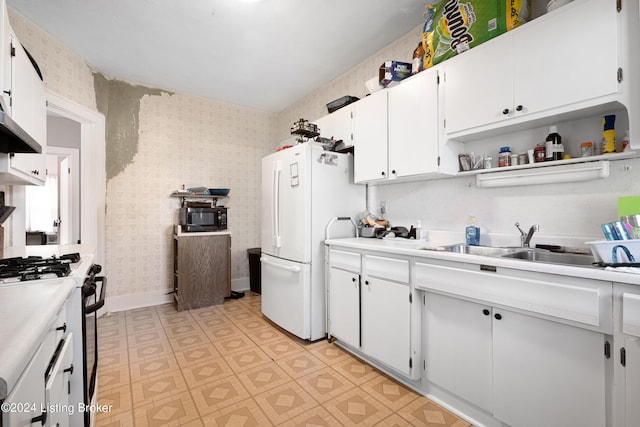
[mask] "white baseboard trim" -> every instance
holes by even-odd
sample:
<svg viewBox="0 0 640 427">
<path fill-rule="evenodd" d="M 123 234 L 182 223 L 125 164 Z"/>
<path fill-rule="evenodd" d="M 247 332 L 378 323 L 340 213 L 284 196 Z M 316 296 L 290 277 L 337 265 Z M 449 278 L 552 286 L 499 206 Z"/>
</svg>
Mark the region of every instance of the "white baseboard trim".
<svg viewBox="0 0 640 427">
<path fill-rule="evenodd" d="M 173 294 L 167 294 L 168 291 L 155 291 L 151 292 L 125 295 L 107 297 L 105 301 L 106 311 L 117 312 L 146 307 L 160 305 L 170 303 L 174 301 Z M 231 290 L 239 292 L 250 290 L 250 281 L 248 276 L 244 278 L 232 279 L 231 284 Z"/>
<path fill-rule="evenodd" d="M 168 291 L 164 290 L 165 291 L 158 291 L 143 293 L 107 297 L 105 303 L 107 311 L 116 312 L 145 307 L 160 305 L 170 303 L 174 301 L 174 297 L 172 293 L 167 295 Z"/>
</svg>

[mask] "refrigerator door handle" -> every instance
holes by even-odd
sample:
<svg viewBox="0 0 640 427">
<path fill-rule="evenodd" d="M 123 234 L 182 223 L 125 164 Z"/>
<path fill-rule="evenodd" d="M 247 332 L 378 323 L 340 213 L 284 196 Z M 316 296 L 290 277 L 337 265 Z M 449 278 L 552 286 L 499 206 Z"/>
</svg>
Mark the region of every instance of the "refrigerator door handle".
<svg viewBox="0 0 640 427">
<path fill-rule="evenodd" d="M 264 257 L 261 257 L 260 260 L 263 263 L 271 266 L 277 268 L 288 271 L 297 273 L 301 271 L 301 268 L 296 266 L 288 266 L 273 262 L 269 260 Z"/>
<path fill-rule="evenodd" d="M 280 160 L 274 162 L 273 173 L 273 188 L 272 219 L 273 217 L 272 232 L 273 244 L 275 248 L 281 248 L 280 222 L 279 213 L 280 215 L 280 182 L 281 174 L 282 170 Z"/>
</svg>

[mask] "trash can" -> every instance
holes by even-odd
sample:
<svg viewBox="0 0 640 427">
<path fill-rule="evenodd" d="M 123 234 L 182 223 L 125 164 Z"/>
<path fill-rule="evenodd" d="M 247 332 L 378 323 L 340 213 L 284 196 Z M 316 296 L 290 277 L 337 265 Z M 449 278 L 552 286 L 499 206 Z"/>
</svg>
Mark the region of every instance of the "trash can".
<svg viewBox="0 0 640 427">
<path fill-rule="evenodd" d="M 247 250 L 249 260 L 250 276 L 250 290 L 256 293 L 261 294 L 261 268 L 260 264 L 261 248 L 251 248 Z"/>
</svg>

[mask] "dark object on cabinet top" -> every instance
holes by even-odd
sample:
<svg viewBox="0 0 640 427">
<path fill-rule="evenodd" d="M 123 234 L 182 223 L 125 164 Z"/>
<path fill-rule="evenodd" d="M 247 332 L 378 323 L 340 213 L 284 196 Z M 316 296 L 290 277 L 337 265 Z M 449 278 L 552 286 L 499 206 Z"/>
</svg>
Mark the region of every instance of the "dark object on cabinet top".
<svg viewBox="0 0 640 427">
<path fill-rule="evenodd" d="M 330 102 L 326 105 L 329 113 L 336 111 L 341 108 L 354 102 L 359 100 L 359 98 L 351 96 L 344 96 L 340 98 Z"/>
</svg>

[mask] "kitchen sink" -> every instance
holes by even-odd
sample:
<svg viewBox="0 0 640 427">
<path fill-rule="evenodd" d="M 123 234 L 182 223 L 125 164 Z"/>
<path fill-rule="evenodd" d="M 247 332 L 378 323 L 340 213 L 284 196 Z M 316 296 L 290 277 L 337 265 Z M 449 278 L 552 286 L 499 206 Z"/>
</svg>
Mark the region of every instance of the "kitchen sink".
<svg viewBox="0 0 640 427">
<path fill-rule="evenodd" d="M 448 252 L 460 253 L 477 255 L 486 256 L 501 256 L 509 254 L 522 249 L 521 248 L 505 247 L 476 246 L 467 245 L 463 244 L 455 244 L 441 247 L 440 251 L 441 250 Z"/>
<path fill-rule="evenodd" d="M 591 265 L 595 261 L 593 256 L 584 254 L 560 253 L 535 250 L 525 250 L 505 254 L 501 257 L 508 258 L 518 259 L 536 262 L 554 263 L 558 264 L 586 266 Z"/>
</svg>

